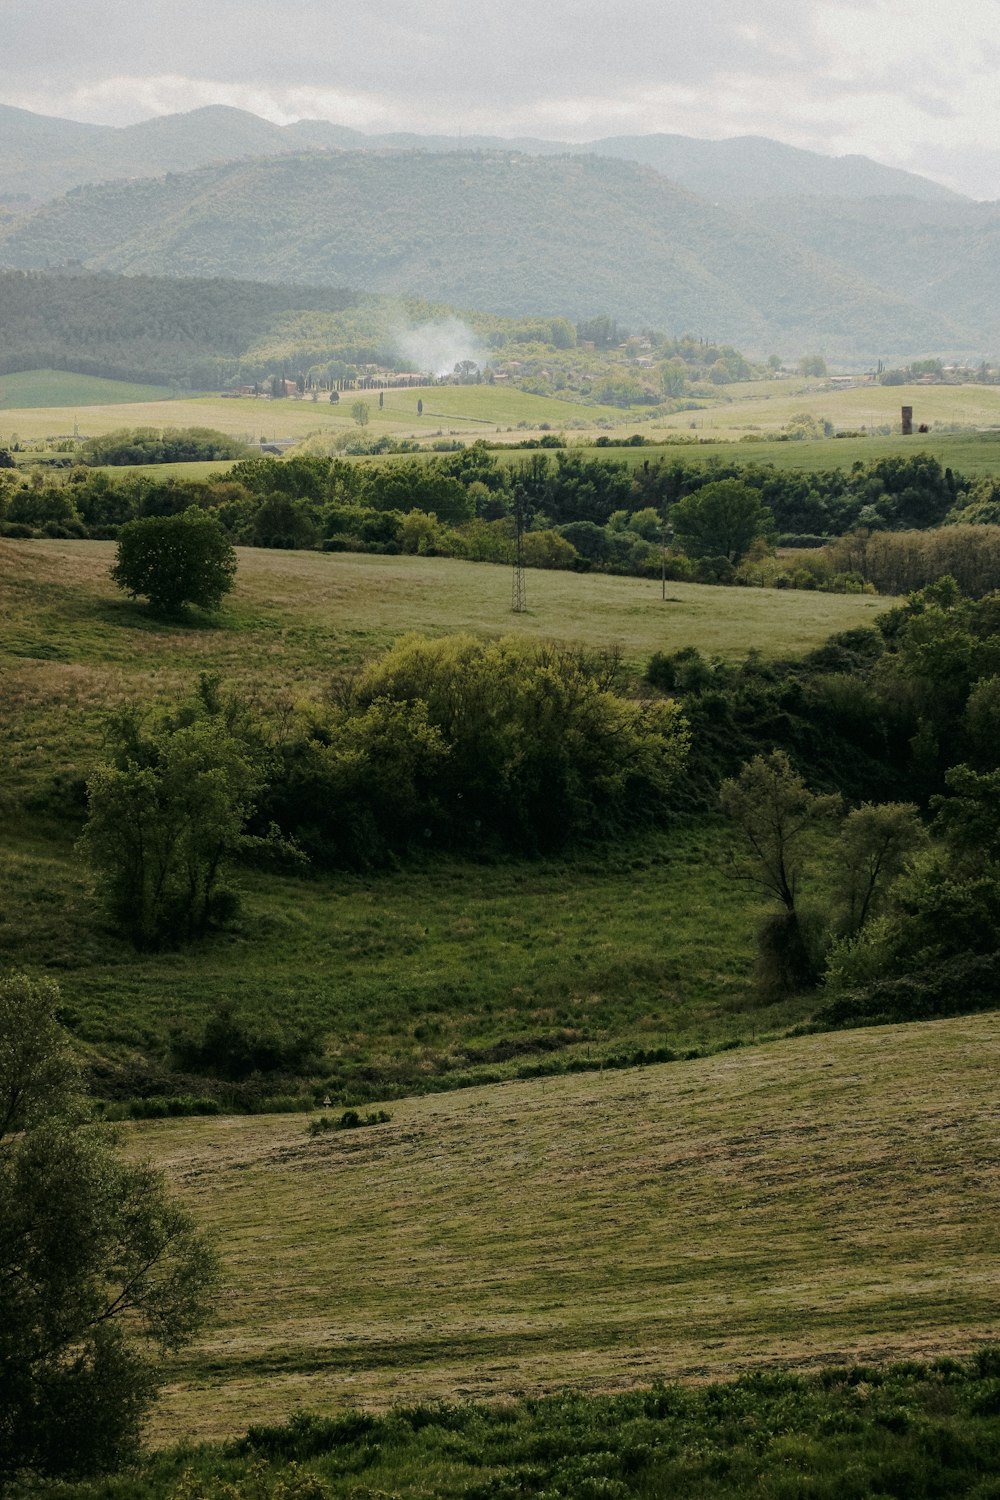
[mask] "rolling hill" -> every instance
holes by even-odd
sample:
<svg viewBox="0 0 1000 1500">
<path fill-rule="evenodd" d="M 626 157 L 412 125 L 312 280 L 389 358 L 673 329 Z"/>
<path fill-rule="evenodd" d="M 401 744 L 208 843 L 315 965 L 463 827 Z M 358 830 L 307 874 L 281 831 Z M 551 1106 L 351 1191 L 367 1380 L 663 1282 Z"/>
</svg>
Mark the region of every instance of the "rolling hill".
<svg viewBox="0 0 1000 1500">
<path fill-rule="evenodd" d="M 535 157 L 510 153 L 363 152 L 301 154 L 225 165 L 153 179 L 82 188 L 0 229 L 0 264 L 28 269 L 78 262 L 91 269 L 152 276 L 229 277 L 330 286 L 354 285 L 376 292 L 413 295 L 502 314 L 557 313 L 576 318 L 607 312 L 632 324 L 722 338 L 761 353 L 774 347 L 892 357 L 927 350 L 978 350 L 998 319 L 994 312 L 971 324 L 934 313 L 783 234 L 676 187 L 650 168 L 594 156 Z"/>
</svg>

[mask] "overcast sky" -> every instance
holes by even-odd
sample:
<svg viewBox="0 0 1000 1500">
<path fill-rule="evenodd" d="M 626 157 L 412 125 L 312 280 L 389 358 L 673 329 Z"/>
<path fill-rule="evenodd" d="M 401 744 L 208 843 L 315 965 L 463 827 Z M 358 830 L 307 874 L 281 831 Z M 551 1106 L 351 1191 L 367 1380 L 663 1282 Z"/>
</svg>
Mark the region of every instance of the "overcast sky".
<svg viewBox="0 0 1000 1500">
<path fill-rule="evenodd" d="M 831 154 L 855 152 L 923 173 L 978 197 L 1000 199 L 1000 0 L 655 0 L 310 0 L 0 0 L 0 102 L 95 123 L 123 124 L 212 102 L 236 105 L 282 123 L 301 118 L 323 118 L 371 131 L 485 132 L 583 141 L 605 135 L 663 131 L 711 137 L 756 133 Z"/>
</svg>

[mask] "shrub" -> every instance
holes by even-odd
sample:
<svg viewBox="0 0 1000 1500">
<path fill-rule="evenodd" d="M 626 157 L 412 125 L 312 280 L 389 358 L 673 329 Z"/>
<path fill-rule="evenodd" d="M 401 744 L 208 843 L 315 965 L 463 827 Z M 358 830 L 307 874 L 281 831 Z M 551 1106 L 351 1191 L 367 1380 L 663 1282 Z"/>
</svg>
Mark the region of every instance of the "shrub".
<svg viewBox="0 0 1000 1500">
<path fill-rule="evenodd" d="M 348 1108 L 338 1119 L 323 1115 L 311 1120 L 307 1128 L 309 1136 L 316 1136 L 333 1131 L 357 1129 L 390 1122 L 392 1118 L 392 1114 L 383 1109 L 368 1112 L 362 1116 L 357 1110 Z"/>
<path fill-rule="evenodd" d="M 630 823 L 666 815 L 667 793 L 686 756 L 687 730 L 675 703 L 633 703 L 617 696 L 601 675 L 614 667 L 604 659 L 511 638 L 486 643 L 464 635 L 432 641 L 410 636 L 350 682 L 335 710 L 315 715 L 303 735 L 283 746 L 284 768 L 273 789 L 268 814 L 298 834 L 312 853 L 337 862 L 364 863 L 412 843 L 433 840 L 457 847 L 511 846 L 528 851 L 553 848 L 578 837 L 613 832 Z"/>
</svg>

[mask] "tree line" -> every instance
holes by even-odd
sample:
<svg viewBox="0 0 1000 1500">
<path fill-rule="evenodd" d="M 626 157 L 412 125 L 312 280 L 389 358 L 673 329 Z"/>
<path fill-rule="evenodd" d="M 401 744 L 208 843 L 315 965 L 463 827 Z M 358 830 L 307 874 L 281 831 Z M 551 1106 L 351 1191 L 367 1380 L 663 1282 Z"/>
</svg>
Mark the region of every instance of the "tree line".
<svg viewBox="0 0 1000 1500">
<path fill-rule="evenodd" d="M 993 551 L 987 547 L 974 567 L 971 537 L 981 542 L 1000 517 L 995 480 L 971 481 L 926 454 L 897 455 L 817 475 L 790 474 L 767 465 L 712 462 L 702 465 L 678 456 L 635 464 L 558 448 L 503 461 L 484 442 L 447 452 L 361 464 L 338 456 L 243 457 L 225 474 L 202 482 L 131 474 L 117 478 L 78 466 L 59 478 L 0 471 L 0 534 L 114 537 L 126 521 L 198 508 L 211 513 L 236 545 L 439 555 L 506 562 L 510 556 L 515 509 L 526 518 L 525 559 L 528 565 L 722 582 L 808 587 L 865 587 L 901 592 L 930 582 L 944 567 L 972 591 L 994 586 Z M 170 452 L 217 454 L 238 449 L 221 434 L 198 430 L 159 433 L 141 429 L 96 441 L 91 457 L 112 461 Z M 774 544 L 820 544 L 849 533 L 855 540 L 775 565 L 764 562 Z M 903 544 L 899 536 L 915 530 L 933 539 Z"/>
</svg>

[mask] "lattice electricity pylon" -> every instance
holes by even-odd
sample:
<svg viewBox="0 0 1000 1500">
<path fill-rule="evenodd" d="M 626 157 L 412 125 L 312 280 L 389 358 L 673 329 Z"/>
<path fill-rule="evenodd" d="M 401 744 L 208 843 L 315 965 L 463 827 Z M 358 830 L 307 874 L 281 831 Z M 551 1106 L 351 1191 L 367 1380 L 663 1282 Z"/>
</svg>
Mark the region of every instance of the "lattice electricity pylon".
<svg viewBox="0 0 1000 1500">
<path fill-rule="evenodd" d="M 517 486 L 515 490 L 514 501 L 515 506 L 514 511 L 515 529 L 512 586 L 512 612 L 523 613 L 527 610 L 524 570 L 523 539 L 525 524 L 525 508 L 523 487 Z"/>
</svg>

